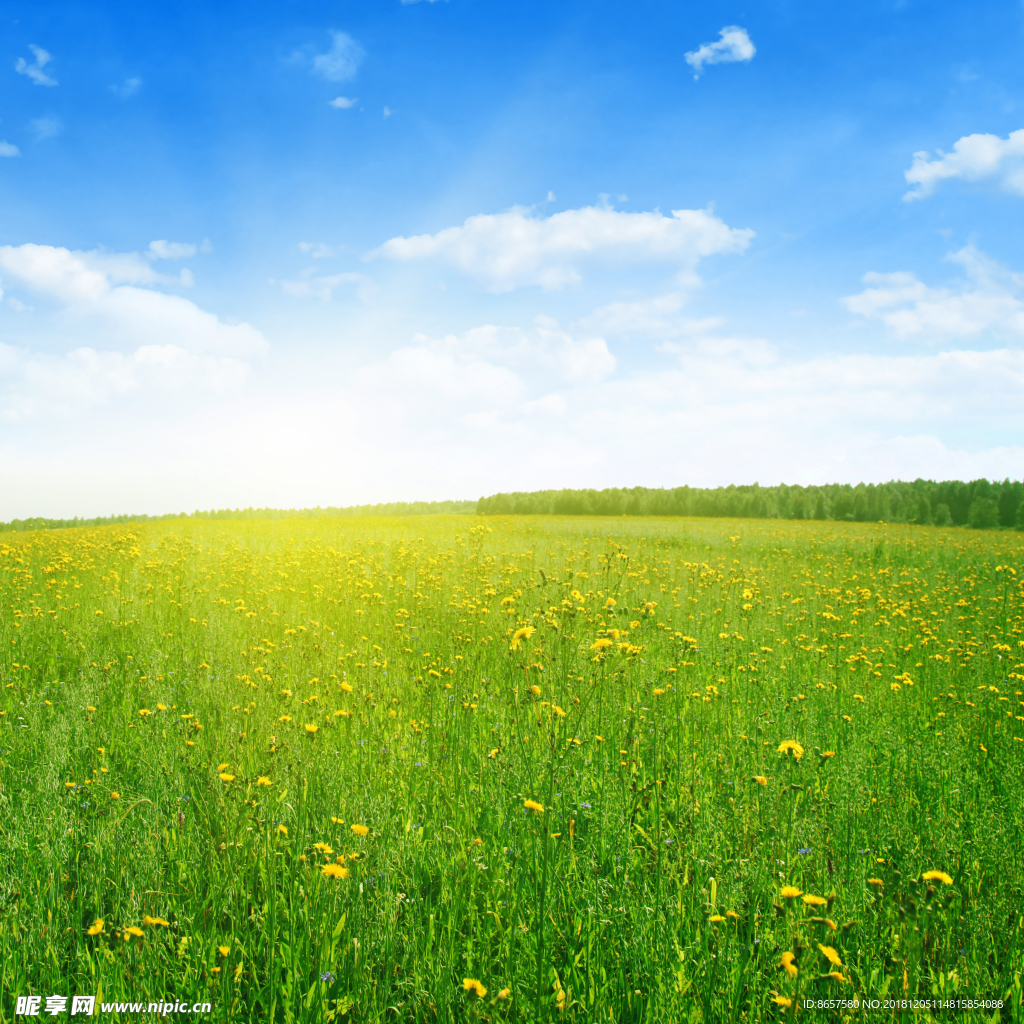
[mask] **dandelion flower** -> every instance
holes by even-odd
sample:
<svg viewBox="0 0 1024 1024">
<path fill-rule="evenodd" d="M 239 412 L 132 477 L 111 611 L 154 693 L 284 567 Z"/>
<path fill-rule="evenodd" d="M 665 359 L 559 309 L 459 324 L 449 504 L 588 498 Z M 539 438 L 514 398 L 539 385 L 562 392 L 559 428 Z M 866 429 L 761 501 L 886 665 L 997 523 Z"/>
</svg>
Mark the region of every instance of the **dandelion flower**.
<svg viewBox="0 0 1024 1024">
<path fill-rule="evenodd" d="M 782 954 L 781 965 L 790 977 L 796 977 L 798 973 L 798 968 L 794 965 L 795 956 L 791 951 L 787 951 Z"/>
<path fill-rule="evenodd" d="M 486 996 L 487 990 L 478 980 L 469 978 L 463 978 L 463 987 L 467 992 L 471 991 L 475 992 L 478 997 L 482 999 Z"/>
<path fill-rule="evenodd" d="M 219 773 L 219 777 L 223 782 L 228 783 L 235 780 L 235 776 L 232 774 L 222 772 Z"/>
<path fill-rule="evenodd" d="M 110 796 L 111 800 L 117 800 L 121 797 L 119 797 L 119 793 L 115 791 L 111 791 Z"/>
<path fill-rule="evenodd" d="M 531 799 L 524 800 L 524 807 L 537 812 L 544 812 L 544 806 L 540 803 Z"/>
<path fill-rule="evenodd" d="M 364 837 L 368 835 L 370 831 L 368 827 L 362 824 L 353 824 L 351 827 L 352 832 L 361 837 Z"/>
<path fill-rule="evenodd" d="M 781 888 L 780 895 L 786 899 L 794 899 L 801 896 L 803 893 L 797 886 L 787 885 Z"/>
<path fill-rule="evenodd" d="M 953 881 L 952 877 L 945 872 L 940 870 L 931 870 L 923 873 L 922 878 L 926 880 L 936 880 L 941 881 L 947 885 L 951 885 Z"/>
<path fill-rule="evenodd" d="M 265 776 L 261 776 L 257 779 L 256 786 L 268 786 L 272 785 L 271 780 Z"/>
<path fill-rule="evenodd" d="M 752 780 L 756 782 L 762 786 L 767 786 L 769 780 L 764 776 L 754 776 Z"/>
<path fill-rule="evenodd" d="M 324 865 L 321 870 L 324 877 L 343 879 L 349 876 L 349 869 L 336 863 L 329 863 Z"/>
<path fill-rule="evenodd" d="M 726 918 L 721 915 L 715 914 L 710 917 L 709 920 L 714 923 L 718 923 L 725 922 Z"/>
<path fill-rule="evenodd" d="M 150 926 L 156 925 L 165 927 L 169 927 L 169 922 L 159 917 L 153 917 L 146 915 L 143 919 L 143 925 Z"/>
<path fill-rule="evenodd" d="M 126 929 L 125 934 L 126 940 L 129 936 L 142 937 L 144 936 L 142 929 L 136 926 L 131 926 Z"/>
<path fill-rule="evenodd" d="M 352 692 L 353 688 L 347 681 L 340 682 L 340 689 L 346 692 Z"/>
<path fill-rule="evenodd" d="M 499 748 L 493 748 L 489 754 L 488 757 L 492 759 L 496 759 L 499 752 Z"/>
<path fill-rule="evenodd" d="M 773 996 L 771 1001 L 784 1008 L 788 1008 L 792 1005 L 792 1001 L 790 998 L 777 994 Z"/>
<path fill-rule="evenodd" d="M 833 971 L 828 973 L 827 977 L 841 982 L 845 982 L 847 980 L 839 971 Z"/>
<path fill-rule="evenodd" d="M 288 834 L 288 830 L 287 826 L 283 824 L 278 824 L 278 833 L 287 836 Z"/>
<path fill-rule="evenodd" d="M 497 998 L 503 1000 L 507 999 L 511 993 L 511 988 L 504 988 L 497 993 Z"/>
<path fill-rule="evenodd" d="M 874 878 L 868 878 L 867 880 L 869 884 L 875 885 L 880 887 L 884 885 L 883 879 L 872 877 Z"/>
<path fill-rule="evenodd" d="M 229 767 L 229 763 L 222 763 L 218 765 L 217 770 L 219 772 L 223 772 Z"/>
<path fill-rule="evenodd" d="M 102 930 L 104 926 L 104 922 L 103 919 L 97 918 L 91 926 L 86 930 L 88 935 L 93 936 L 98 935 Z"/>
<path fill-rule="evenodd" d="M 226 957 L 230 955 L 231 950 L 230 946 L 223 945 L 218 947 L 218 950 L 222 956 Z"/>
<path fill-rule="evenodd" d="M 531 626 L 525 626 L 516 630 L 512 638 L 510 645 L 510 650 L 518 650 L 521 642 L 530 638 L 535 633 L 535 628 Z"/>
<path fill-rule="evenodd" d="M 778 753 L 787 755 L 791 752 L 796 760 L 800 760 L 803 756 L 804 752 L 804 748 L 796 740 L 786 740 L 781 743 L 777 749 Z"/>
<path fill-rule="evenodd" d="M 838 952 L 832 946 L 825 946 L 819 943 L 817 947 L 822 954 L 834 965 L 838 967 L 842 967 Z"/>
<path fill-rule="evenodd" d="M 810 906 L 822 906 L 826 905 L 828 901 L 824 898 L 816 895 L 807 894 L 802 897 L 804 903 Z"/>
<path fill-rule="evenodd" d="M 318 730 L 318 726 L 314 724 L 305 724 L 304 728 L 307 733 L 311 735 L 315 734 Z"/>
<path fill-rule="evenodd" d="M 530 693 L 536 696 L 540 696 L 542 692 L 540 686 L 535 684 L 530 687 Z"/>
</svg>

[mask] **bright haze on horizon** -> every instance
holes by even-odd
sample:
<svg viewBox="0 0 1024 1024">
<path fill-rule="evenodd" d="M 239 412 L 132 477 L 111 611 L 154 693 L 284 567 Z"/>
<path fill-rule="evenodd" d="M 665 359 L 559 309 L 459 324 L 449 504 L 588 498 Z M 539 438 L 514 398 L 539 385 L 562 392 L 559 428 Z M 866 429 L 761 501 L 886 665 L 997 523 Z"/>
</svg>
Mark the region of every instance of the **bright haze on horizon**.
<svg viewBox="0 0 1024 1024">
<path fill-rule="evenodd" d="M 1024 7 L 1016 0 L 980 5 L 906 0 L 857 4 L 485 3 L 480 0 L 229 3 L 185 5 L 26 3 L 8 4 L 0 69 L 0 518 L 443 499 L 548 487 L 658 486 L 1024 476 L 1024 257 L 1018 244 L 1024 204 Z"/>
</svg>

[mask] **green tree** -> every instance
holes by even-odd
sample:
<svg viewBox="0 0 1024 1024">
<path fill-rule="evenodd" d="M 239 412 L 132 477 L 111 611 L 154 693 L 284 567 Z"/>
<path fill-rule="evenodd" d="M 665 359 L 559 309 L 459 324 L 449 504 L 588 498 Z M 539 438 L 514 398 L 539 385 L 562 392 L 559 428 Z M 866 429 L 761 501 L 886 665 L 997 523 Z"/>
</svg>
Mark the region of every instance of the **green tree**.
<svg viewBox="0 0 1024 1024">
<path fill-rule="evenodd" d="M 990 498 L 976 498 L 971 504 L 968 516 L 969 525 L 976 529 L 988 529 L 998 527 L 999 523 L 999 509 L 997 503 Z"/>
</svg>

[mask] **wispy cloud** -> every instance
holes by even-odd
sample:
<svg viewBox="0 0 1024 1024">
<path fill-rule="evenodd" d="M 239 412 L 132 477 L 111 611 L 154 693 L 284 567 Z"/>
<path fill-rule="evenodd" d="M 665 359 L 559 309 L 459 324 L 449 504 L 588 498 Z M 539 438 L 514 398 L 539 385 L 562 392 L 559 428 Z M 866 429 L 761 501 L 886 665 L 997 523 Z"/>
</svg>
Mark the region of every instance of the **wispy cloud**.
<svg viewBox="0 0 1024 1024">
<path fill-rule="evenodd" d="M 346 81 L 354 78 L 365 55 L 363 48 L 347 33 L 334 30 L 329 30 L 333 45 L 327 52 L 315 55 L 312 60 L 312 72 L 329 81 Z"/>
<path fill-rule="evenodd" d="M 195 256 L 198 250 L 196 245 L 189 243 L 172 242 L 165 240 L 155 240 L 150 243 L 146 254 L 152 259 L 167 260 L 177 260 Z"/>
<path fill-rule="evenodd" d="M 905 171 L 905 180 L 914 187 L 903 196 L 906 202 L 925 198 L 933 193 L 941 181 L 956 178 L 968 181 L 996 180 L 1005 191 L 1024 196 L 1024 128 L 1013 132 L 1005 139 L 992 134 L 972 134 L 956 141 L 950 154 L 937 149 L 935 158 L 927 151 L 915 152 L 911 167 Z"/>
<path fill-rule="evenodd" d="M 21 155 L 20 149 L 15 145 L 10 143 L 5 140 L 0 140 L 0 158 L 7 158 L 20 157 Z"/>
<path fill-rule="evenodd" d="M 519 206 L 502 214 L 470 216 L 461 226 L 447 228 L 433 235 L 393 238 L 365 257 L 405 261 L 430 259 L 447 264 L 476 279 L 493 292 L 507 292 L 523 286 L 538 285 L 549 291 L 582 280 L 581 262 L 596 258 L 617 263 L 658 260 L 675 264 L 681 270 L 692 272 L 701 258 L 718 253 L 741 252 L 747 248 L 754 233 L 747 229 L 733 229 L 707 210 L 675 210 L 670 217 L 657 212 L 626 213 L 603 205 L 564 211 L 545 218 Z"/>
<path fill-rule="evenodd" d="M 336 109 L 348 109 L 353 107 L 359 102 L 357 98 L 349 98 L 344 96 L 340 96 L 328 102 L 328 105 Z"/>
<path fill-rule="evenodd" d="M 935 340 L 977 337 L 987 332 L 1012 339 L 1019 344 L 1024 337 L 1024 274 L 1011 271 L 971 245 L 947 256 L 947 260 L 963 268 L 964 278 L 945 287 L 929 287 L 911 272 L 867 273 L 863 279 L 868 288 L 856 295 L 847 297 L 842 301 L 851 312 L 866 319 L 881 321 L 896 337 Z"/>
<path fill-rule="evenodd" d="M 32 133 L 36 141 L 42 141 L 49 138 L 55 137 L 61 133 L 63 129 L 63 124 L 59 118 L 54 116 L 48 116 L 36 119 L 29 122 L 29 129 Z"/>
<path fill-rule="evenodd" d="M 685 53 L 685 60 L 694 69 L 694 79 L 698 80 L 706 65 L 735 62 L 750 62 L 757 51 L 746 30 L 738 26 L 726 26 L 720 30 L 720 39 L 712 43 L 704 43 L 697 50 Z"/>
<path fill-rule="evenodd" d="M 14 66 L 17 73 L 25 75 L 37 85 L 52 87 L 59 85 L 57 80 L 49 75 L 44 69 L 53 59 L 51 54 L 35 44 L 30 44 L 28 48 L 34 56 L 34 61 L 30 63 L 23 57 L 18 58 Z"/>
<path fill-rule="evenodd" d="M 315 243 L 311 242 L 299 242 L 297 249 L 315 259 L 333 258 L 336 254 L 333 248 L 322 242 Z"/>
<path fill-rule="evenodd" d="M 370 302 L 377 290 L 372 279 L 362 274 L 347 272 L 330 275 L 317 275 L 316 268 L 309 268 L 300 274 L 296 280 L 270 280 L 271 285 L 279 286 L 284 293 L 295 298 L 316 299 L 324 303 L 330 302 L 336 290 L 345 285 L 355 285 L 359 299 L 364 302 Z"/>
<path fill-rule="evenodd" d="M 111 85 L 110 88 L 114 95 L 122 99 L 128 98 L 137 93 L 142 84 L 142 79 L 137 77 L 130 77 L 120 84 Z"/>
</svg>

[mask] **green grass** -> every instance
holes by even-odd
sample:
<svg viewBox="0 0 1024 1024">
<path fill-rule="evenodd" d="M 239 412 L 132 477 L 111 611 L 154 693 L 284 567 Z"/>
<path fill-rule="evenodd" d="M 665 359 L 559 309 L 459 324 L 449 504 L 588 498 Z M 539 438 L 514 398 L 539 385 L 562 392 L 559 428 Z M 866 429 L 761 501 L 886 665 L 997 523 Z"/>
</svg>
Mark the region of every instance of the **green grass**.
<svg viewBox="0 0 1024 1024">
<path fill-rule="evenodd" d="M 1002 1010 L 812 1010 L 808 1019 L 1024 1020 L 1024 679 L 1024 568 L 1020 535 L 888 526 L 662 519 L 462 518 L 182 522 L 21 534 L 0 542 L 0 1020 L 13 1020 L 16 995 L 97 994 L 99 1002 L 211 1002 L 210 1021 L 755 1021 L 793 1018 L 780 999 L 1002 999 Z M 819 906 L 781 896 L 785 884 L 826 901 Z M 321 869 L 341 857 L 348 877 L 328 878 Z M 794 953 L 795 978 L 780 966 L 783 952 Z M 777 751 L 792 739 L 803 756 Z"/>
</svg>

